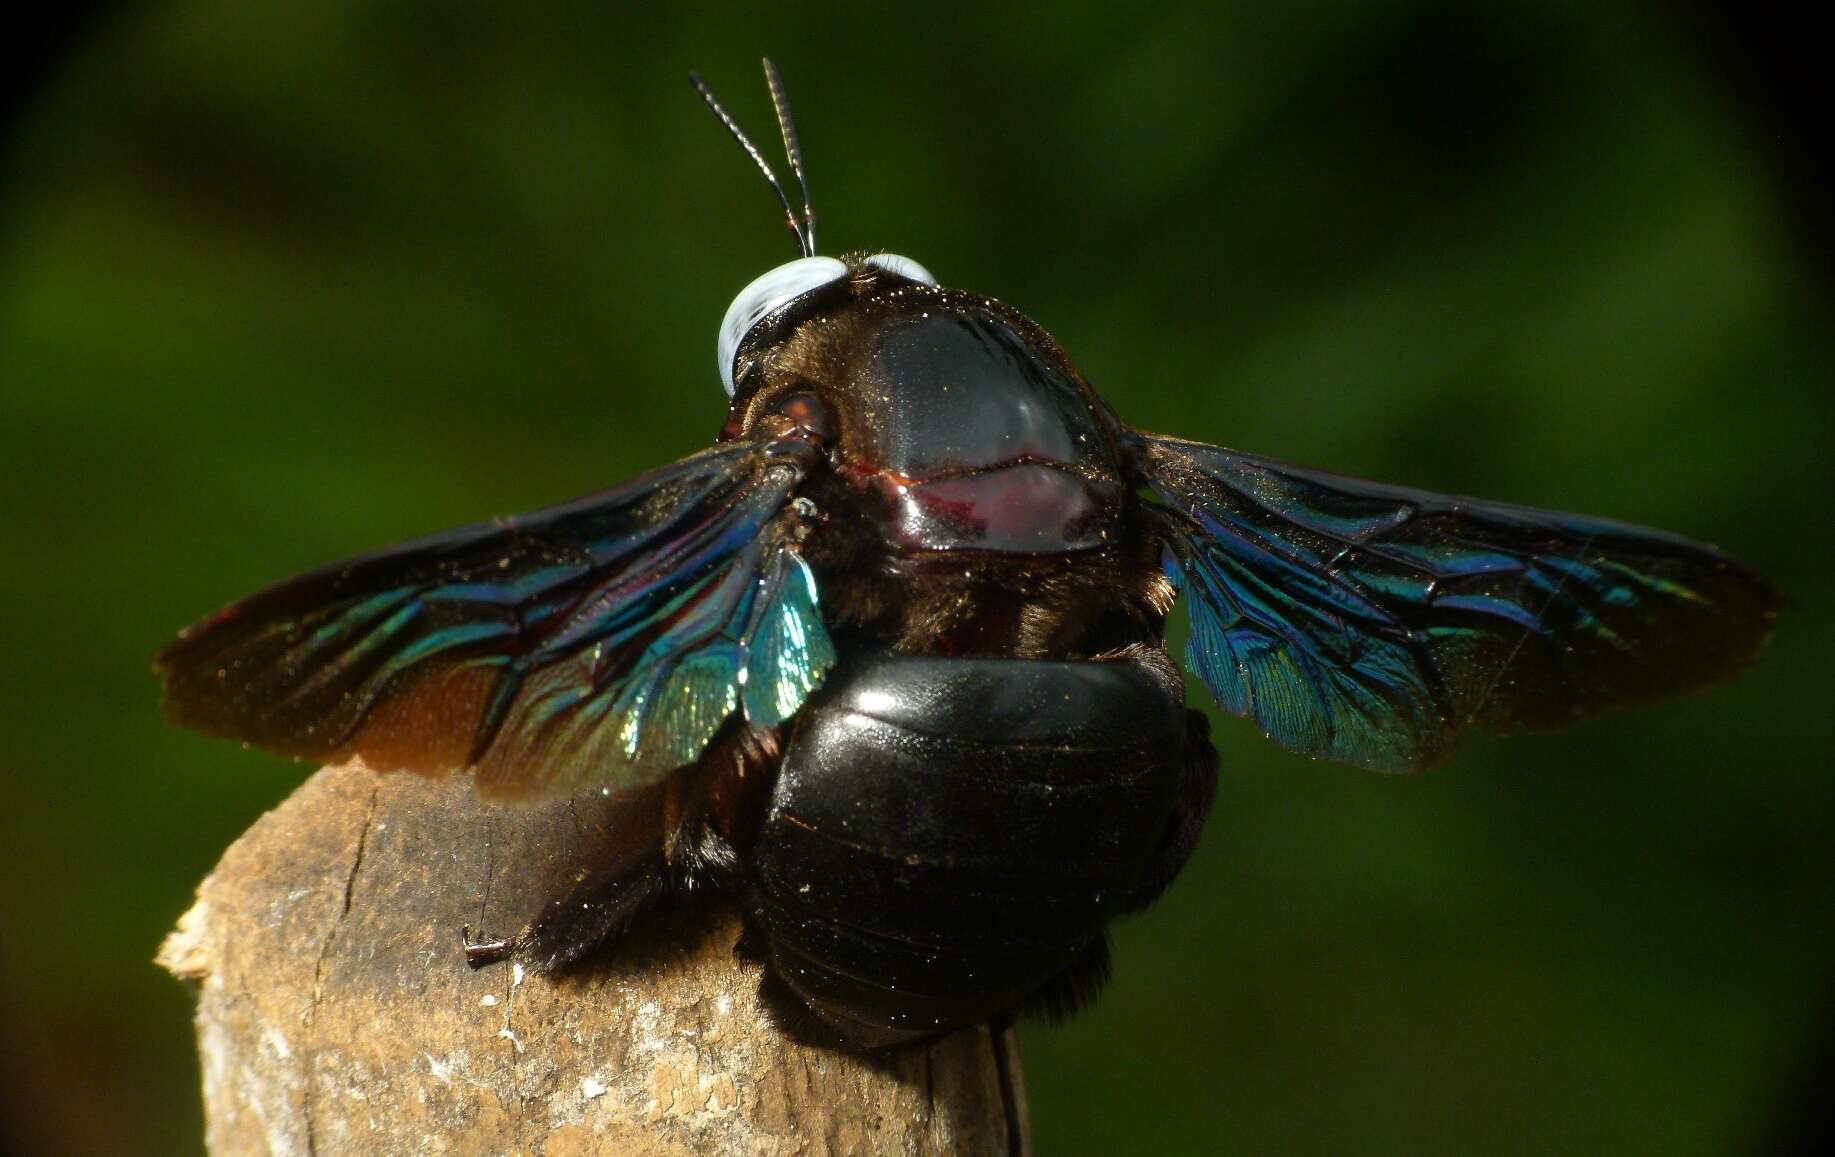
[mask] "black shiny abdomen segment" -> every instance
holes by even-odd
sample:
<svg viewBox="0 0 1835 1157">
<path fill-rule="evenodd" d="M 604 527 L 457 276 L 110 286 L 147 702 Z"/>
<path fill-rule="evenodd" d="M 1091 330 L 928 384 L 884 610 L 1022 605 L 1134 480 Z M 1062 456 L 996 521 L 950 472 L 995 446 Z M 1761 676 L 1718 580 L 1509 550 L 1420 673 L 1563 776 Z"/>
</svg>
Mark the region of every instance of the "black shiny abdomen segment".
<svg viewBox="0 0 1835 1157">
<path fill-rule="evenodd" d="M 1057 746 L 1089 751 L 1130 748 L 1139 745 L 1144 731 L 1177 733 L 1183 694 L 1168 662 L 1164 673 L 1138 661 L 1044 661 L 917 656 L 870 652 L 854 656 L 829 680 L 819 701 L 821 711 L 858 713 L 914 732 L 982 743 Z"/>
<path fill-rule="evenodd" d="M 879 1047 L 941 1033 L 1011 1007 L 1067 967 L 1127 904 L 1170 820 L 1180 767 L 1184 722 L 1180 686 L 1160 671 L 1138 662 L 1053 662 L 874 655 L 835 672 L 786 750 L 772 802 L 754 849 L 751 915 L 766 940 L 770 967 L 819 1018 L 861 1046 Z"/>
</svg>

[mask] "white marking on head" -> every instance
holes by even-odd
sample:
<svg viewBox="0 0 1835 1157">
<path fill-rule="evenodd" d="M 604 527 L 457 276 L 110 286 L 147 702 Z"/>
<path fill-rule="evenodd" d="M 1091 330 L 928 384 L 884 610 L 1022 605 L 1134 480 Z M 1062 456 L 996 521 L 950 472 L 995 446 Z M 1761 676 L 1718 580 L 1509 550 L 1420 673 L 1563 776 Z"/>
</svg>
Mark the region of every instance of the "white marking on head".
<svg viewBox="0 0 1835 1157">
<path fill-rule="evenodd" d="M 937 280 L 924 266 L 912 259 L 897 254 L 883 253 L 867 257 L 867 263 L 899 276 L 931 286 L 937 286 Z"/>
<path fill-rule="evenodd" d="M 732 301 L 721 324 L 718 343 L 718 362 L 722 382 L 729 397 L 735 393 L 734 364 L 739 346 L 751 331 L 763 318 L 807 292 L 846 275 L 846 265 L 833 257 L 804 257 L 774 268 L 747 285 Z"/>
</svg>

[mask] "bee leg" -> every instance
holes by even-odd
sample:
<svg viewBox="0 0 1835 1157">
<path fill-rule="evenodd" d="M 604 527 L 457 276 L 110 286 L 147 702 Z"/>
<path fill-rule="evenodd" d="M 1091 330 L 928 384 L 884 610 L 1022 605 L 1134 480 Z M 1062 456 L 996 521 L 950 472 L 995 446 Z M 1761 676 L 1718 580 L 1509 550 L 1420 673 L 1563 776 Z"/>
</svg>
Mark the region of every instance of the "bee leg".
<svg viewBox="0 0 1835 1157">
<path fill-rule="evenodd" d="M 690 893 L 703 889 L 731 890 L 741 883 L 743 872 L 740 857 L 732 842 L 710 822 L 699 818 L 688 829 L 671 840 L 668 855 L 674 885 L 682 891 Z"/>
<path fill-rule="evenodd" d="M 1210 740 L 1210 721 L 1202 712 L 1188 709 L 1181 781 L 1172 819 L 1157 851 L 1126 910 L 1135 913 L 1152 904 L 1184 867 L 1195 848 L 1215 795 L 1219 758 Z"/>
<path fill-rule="evenodd" d="M 480 932 L 475 936 L 472 926 L 466 925 L 461 930 L 461 942 L 466 963 L 475 970 L 505 959 L 513 952 L 513 940 Z"/>
<path fill-rule="evenodd" d="M 765 812 L 780 750 L 776 732 L 739 725 L 726 732 L 691 773 L 684 773 L 668 783 L 664 801 L 665 831 L 664 854 L 672 870 L 675 887 L 688 894 L 705 888 L 739 894 L 745 886 L 744 853 Z"/>
<path fill-rule="evenodd" d="M 620 794 L 587 791 L 552 808 L 537 831 L 544 837 L 538 848 L 517 853 L 505 872 L 487 876 L 479 919 L 492 922 L 512 914 L 522 929 L 507 939 L 466 927 L 463 940 L 466 962 L 476 969 L 509 958 L 533 970 L 549 971 L 573 965 L 622 933 L 643 908 L 660 893 L 669 876 L 663 861 L 666 809 L 662 785 Z"/>
<path fill-rule="evenodd" d="M 482 964 L 511 954 L 533 969 L 547 971 L 572 967 L 620 937 L 642 913 L 666 895 L 735 890 L 743 886 L 742 855 L 737 844 L 756 823 L 756 812 L 766 798 L 777 751 L 775 734 L 735 724 L 697 763 L 648 790 L 628 797 L 608 821 L 593 830 L 590 861 L 578 870 L 542 912 L 502 949 L 487 940 L 467 952 Z"/>
<path fill-rule="evenodd" d="M 512 954 L 535 971 L 555 971 L 577 965 L 601 947 L 618 939 L 644 910 L 666 892 L 672 876 L 667 864 L 659 854 L 644 859 L 615 876 L 588 875 L 566 893 L 553 901 L 493 958 Z M 472 957 L 472 949 L 467 950 L 468 962 Z"/>
<path fill-rule="evenodd" d="M 600 871 L 580 871 L 573 886 L 552 902 L 515 939 L 509 949 L 528 966 L 542 972 L 572 967 L 623 935 L 643 912 L 665 895 L 726 886 L 738 871 L 738 855 L 701 809 L 698 797 L 672 783 L 663 803 L 669 830 L 659 846 L 640 858 L 615 863 Z"/>
</svg>

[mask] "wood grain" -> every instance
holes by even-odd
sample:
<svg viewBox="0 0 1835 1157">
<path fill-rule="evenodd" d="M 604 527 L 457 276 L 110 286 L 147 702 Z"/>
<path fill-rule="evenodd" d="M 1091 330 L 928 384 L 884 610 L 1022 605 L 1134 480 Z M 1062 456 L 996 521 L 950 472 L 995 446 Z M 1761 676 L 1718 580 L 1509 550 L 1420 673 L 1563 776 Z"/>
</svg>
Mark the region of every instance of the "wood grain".
<svg viewBox="0 0 1835 1157">
<path fill-rule="evenodd" d="M 719 900 L 672 904 L 647 920 L 591 971 L 561 978 L 530 975 L 510 963 L 473 971 L 461 959 L 461 926 L 508 932 L 520 925 L 608 822 L 590 799 L 517 809 L 478 803 L 465 781 L 376 775 L 359 768 L 326 768 L 230 847 L 159 954 L 159 963 L 196 986 L 207 1139 L 213 1154 L 474 1153 L 685 1155 L 736 1154 L 1007 1154 L 1025 1150 L 1023 1097 L 1010 1035 L 976 1030 L 888 1058 L 865 1058 L 796 1045 L 770 1024 L 756 998 L 757 969 L 734 958 L 738 917 Z"/>
</svg>

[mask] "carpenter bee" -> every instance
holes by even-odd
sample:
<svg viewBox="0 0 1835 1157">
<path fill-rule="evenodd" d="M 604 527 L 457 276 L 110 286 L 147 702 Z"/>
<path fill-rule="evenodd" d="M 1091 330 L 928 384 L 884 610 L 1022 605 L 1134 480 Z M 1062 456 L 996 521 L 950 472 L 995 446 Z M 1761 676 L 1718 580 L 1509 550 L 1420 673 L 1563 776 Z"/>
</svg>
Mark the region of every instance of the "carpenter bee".
<svg viewBox="0 0 1835 1157">
<path fill-rule="evenodd" d="M 819 257 L 800 149 L 776 70 L 765 65 L 801 212 L 761 154 L 698 77 L 695 86 L 772 185 L 800 252 L 741 290 L 720 325 L 717 368 L 731 404 L 716 446 L 601 493 L 342 562 L 265 590 L 189 628 L 156 659 L 170 715 L 181 724 L 299 758 L 429 774 L 469 770 L 481 795 L 501 801 L 593 791 L 630 802 L 619 843 L 512 938 L 469 946 L 474 964 L 508 956 L 546 970 L 580 961 L 672 890 L 711 885 L 735 897 L 772 1007 L 809 1034 L 869 1050 L 920 1040 L 1018 1010 L 1069 1011 L 1107 975 L 1106 925 L 1153 902 L 1188 860 L 1212 799 L 1219 759 L 1162 640 L 1167 615 L 1182 595 L 1192 624 L 1184 660 L 1221 705 L 1290 750 L 1364 768 L 1403 772 L 1444 761 L 1463 731 L 1549 728 L 1726 679 L 1755 660 L 1781 604 L 1764 578 L 1706 545 L 1623 523 L 1386 486 L 1131 428 L 1106 405 L 1045 330 L 1002 301 L 942 286 L 916 260 L 885 254 Z"/>
</svg>

